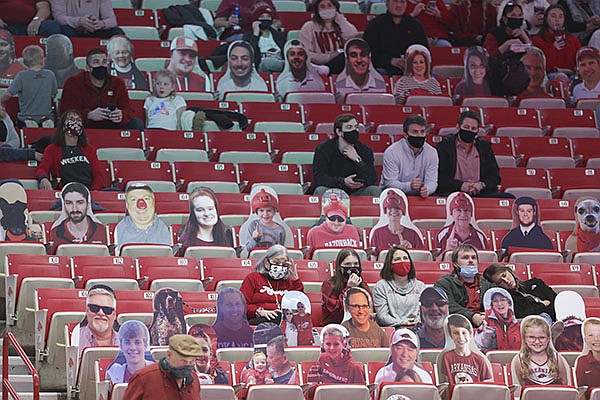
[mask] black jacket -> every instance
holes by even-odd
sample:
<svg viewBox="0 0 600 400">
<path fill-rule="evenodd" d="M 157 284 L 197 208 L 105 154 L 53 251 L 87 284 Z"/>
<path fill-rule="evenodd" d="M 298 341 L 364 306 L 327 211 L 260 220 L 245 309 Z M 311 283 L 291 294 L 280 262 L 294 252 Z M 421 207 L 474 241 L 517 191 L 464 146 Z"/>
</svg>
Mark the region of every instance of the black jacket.
<svg viewBox="0 0 600 400">
<path fill-rule="evenodd" d="M 549 314 L 554 321 L 556 318 L 554 305 L 554 301 L 557 295 L 545 282 L 537 278 L 533 278 L 519 283 L 520 290 L 509 290 L 509 291 L 514 303 L 515 314 L 517 318 L 523 318 L 528 315 L 536 315 L 545 312 Z M 528 295 L 532 295 L 542 300 L 549 300 L 550 304 L 547 306 Z"/>
<path fill-rule="evenodd" d="M 339 150 L 338 145 L 338 136 L 335 137 L 319 144 L 316 148 L 313 161 L 313 187 L 324 186 L 330 188 L 339 188 L 352 195 L 353 190 L 347 188 L 344 182 L 344 178 L 353 174 L 357 175 L 355 179 L 360 179 L 364 180 L 364 186 L 376 185 L 378 175 L 374 165 L 374 160 L 373 151 L 369 147 L 359 141 L 354 145 L 358 154 L 362 159 L 361 163 L 357 163 L 343 155 Z"/>
<path fill-rule="evenodd" d="M 421 22 L 409 15 L 404 14 L 399 25 L 395 25 L 392 19 L 392 14 L 388 13 L 380 15 L 371 20 L 366 28 L 363 36 L 364 40 L 368 43 L 371 49 L 371 56 L 373 64 L 376 68 L 383 68 L 390 69 L 391 65 L 390 63 L 392 58 L 398 58 L 404 55 L 407 48 L 413 44 L 419 44 L 428 47 L 428 42 L 426 34 Z"/>
<path fill-rule="evenodd" d="M 255 60 L 255 64 L 257 71 L 261 61 L 261 55 L 260 50 L 258 45 L 259 41 L 259 37 L 254 35 L 253 33 L 247 33 L 243 36 L 243 40 L 244 40 L 251 44 L 254 50 Z M 285 60 L 284 50 L 284 46 L 286 41 L 285 36 L 280 32 L 272 28 L 269 28 L 275 42 L 277 44 L 281 51 L 283 59 Z"/>
<path fill-rule="evenodd" d="M 463 182 L 454 178 L 456 172 L 457 156 L 456 146 L 457 134 L 449 134 L 438 144 L 437 149 L 439 159 L 438 186 L 437 192 L 441 195 L 459 191 Z M 501 181 L 499 169 L 491 145 L 488 141 L 476 137 L 474 144 L 480 156 L 480 179 L 486 186 L 481 193 L 485 194 L 497 192 L 497 187 Z"/>
</svg>

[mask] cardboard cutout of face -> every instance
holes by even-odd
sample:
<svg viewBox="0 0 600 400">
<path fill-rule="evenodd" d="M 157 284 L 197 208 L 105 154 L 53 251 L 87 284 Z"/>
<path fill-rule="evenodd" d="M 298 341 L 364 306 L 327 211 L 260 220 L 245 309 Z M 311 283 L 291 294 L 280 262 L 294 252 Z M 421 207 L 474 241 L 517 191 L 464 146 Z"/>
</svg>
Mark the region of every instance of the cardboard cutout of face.
<svg viewBox="0 0 600 400">
<path fill-rule="evenodd" d="M 530 197 L 520 197 L 513 203 L 513 222 L 511 230 L 506 234 L 502 240 L 501 247 L 511 252 L 511 247 L 523 248 L 542 249 L 553 250 L 553 243 L 538 224 L 540 217 L 540 210 L 536 200 Z"/>
<path fill-rule="evenodd" d="M 509 293 L 504 289 L 495 287 L 489 289 L 484 295 L 483 299 L 487 324 L 485 324 L 475 331 L 475 341 L 481 351 L 486 352 L 490 350 L 519 350 L 521 346 L 520 327 L 514 312 L 513 300 Z"/>
<path fill-rule="evenodd" d="M 124 79 L 127 89 L 148 90 L 148 82 L 142 73 L 135 67 L 134 52 L 134 47 L 130 40 L 126 37 L 121 35 L 116 35 L 111 38 L 107 46 L 107 52 L 109 59 L 109 74 Z"/>
<path fill-rule="evenodd" d="M 313 345 L 314 341 L 312 330 L 313 327 L 311 313 L 311 304 L 306 294 L 298 291 L 288 291 L 282 298 L 281 306 L 284 318 L 281 323 L 281 329 L 286 337 L 288 346 L 308 346 Z"/>
<path fill-rule="evenodd" d="M 0 240 L 5 241 L 23 241 L 32 239 L 31 230 L 31 221 L 27 204 L 27 195 L 25 189 L 18 183 L 14 181 L 5 181 L 0 184 Z"/>
<path fill-rule="evenodd" d="M 145 324 L 140 321 L 134 320 L 130 320 L 123 323 L 119 330 L 119 351 L 113 362 L 109 366 L 106 372 L 108 378 L 112 384 L 121 383 L 127 383 L 133 374 L 140 369 L 155 362 L 150 352 L 149 331 Z"/>
<path fill-rule="evenodd" d="M 564 247 L 572 252 L 595 252 L 600 251 L 600 200 L 590 196 L 586 196 L 578 199 L 575 203 L 574 212 L 576 224 L 573 232 L 568 238 Z"/>
<path fill-rule="evenodd" d="M 379 198 L 380 218 L 376 225 L 373 228 L 370 235 L 370 246 L 375 247 L 378 253 L 397 245 L 407 248 L 424 248 L 424 239 L 422 233 L 411 221 L 408 210 L 408 202 L 404 193 L 400 190 L 389 188 L 382 192 Z"/>
<path fill-rule="evenodd" d="M 134 224 L 141 229 L 145 229 L 153 223 L 155 216 L 155 200 L 154 193 L 146 188 L 140 188 L 128 191 L 125 196 L 127 212 Z"/>
<path fill-rule="evenodd" d="M 195 324 L 189 328 L 188 334 L 194 337 L 203 350 L 202 355 L 196 359 L 194 368 L 200 379 L 201 383 L 208 384 L 230 384 L 228 376 L 216 357 L 217 345 L 217 337 L 215 331 L 211 326 L 204 324 Z"/>
<path fill-rule="evenodd" d="M 245 297 L 239 289 L 229 287 L 220 290 L 217 300 L 217 317 L 213 327 L 216 334 L 219 348 L 240 347 L 254 347 L 253 335 L 253 331 L 248 322 L 247 318 Z"/>
<path fill-rule="evenodd" d="M 449 301 L 446 293 L 441 288 L 433 287 L 429 287 L 422 292 L 420 298 L 420 316 L 421 322 L 417 325 L 416 332 L 419 337 L 421 348 L 441 348 L 445 347 L 445 342 L 446 334 L 442 335 L 445 321 L 449 314 Z"/>
<path fill-rule="evenodd" d="M 293 235 L 291 230 L 287 224 L 283 221 L 279 213 L 279 200 L 276 191 L 268 186 L 262 185 L 253 187 L 249 197 L 250 205 L 250 212 L 248 220 L 244 222 L 240 228 L 240 243 L 244 243 L 246 255 L 253 249 L 258 248 L 268 248 L 275 244 L 279 244 L 289 247 L 293 247 Z"/>
<path fill-rule="evenodd" d="M 178 291 L 170 288 L 164 288 L 156 291 L 153 302 L 154 315 L 150 330 L 151 346 L 168 346 L 170 337 L 177 334 L 186 334 L 187 328 L 183 312 L 183 301 Z"/>
<path fill-rule="evenodd" d="M 436 247 L 441 249 L 441 252 L 451 251 L 459 245 L 467 243 L 472 245 L 479 249 L 483 249 L 488 247 L 488 239 L 478 226 L 475 219 L 475 209 L 473 200 L 469 195 L 463 192 L 454 192 L 448 196 L 446 204 L 446 225 L 441 229 L 436 238 Z"/>
<path fill-rule="evenodd" d="M 446 336 L 446 345 L 443 351 L 438 357 L 436 363 L 439 370 L 441 381 L 447 381 L 452 385 L 460 383 L 473 383 L 489 381 L 493 381 L 492 369 L 489 361 L 478 348 L 474 340 L 474 331 L 471 322 L 464 316 L 460 314 L 451 314 L 446 319 L 444 325 Z"/>
<path fill-rule="evenodd" d="M 419 359 L 420 344 L 416 333 L 409 329 L 405 328 L 401 328 L 395 331 L 390 344 L 390 357 L 387 364 L 379 370 L 375 378 L 375 383 L 379 384 L 383 382 L 404 382 L 427 383 L 432 383 L 432 377 L 420 366 Z"/>
<path fill-rule="evenodd" d="M 583 347 L 583 339 L 581 335 L 581 325 L 586 318 L 585 309 L 585 305 L 582 297 L 577 292 L 569 291 L 564 291 L 559 293 L 555 299 L 556 321 L 552 326 L 552 341 L 555 348 L 559 351 L 582 351 Z"/>
<path fill-rule="evenodd" d="M 318 360 L 308 371 L 307 382 L 311 383 L 322 384 L 330 383 L 335 384 L 365 384 L 364 370 L 361 365 L 353 360 L 350 350 L 350 336 L 348 330 L 340 324 L 329 324 L 322 329 L 320 337 L 321 341 L 321 354 Z"/>
<path fill-rule="evenodd" d="M 350 217 L 350 200 L 348 194 L 340 189 L 329 189 L 322 195 L 322 214 L 317 226 L 315 226 L 308 232 L 307 239 L 307 244 L 312 248 L 335 247 L 344 247 L 359 248 L 361 244 L 358 232 L 351 224 Z"/>
<path fill-rule="evenodd" d="M 10 86 L 17 73 L 25 69 L 16 59 L 15 50 L 15 44 L 13 36 L 9 31 L 0 28 L 0 86 Z"/>
<path fill-rule="evenodd" d="M 598 375 L 600 371 L 596 358 L 600 353 L 600 318 L 590 317 L 583 322 L 581 329 L 584 342 L 583 350 L 581 354 L 577 359 L 575 363 L 575 370 L 578 386 L 587 386 L 591 388 L 598 385 Z"/>
</svg>

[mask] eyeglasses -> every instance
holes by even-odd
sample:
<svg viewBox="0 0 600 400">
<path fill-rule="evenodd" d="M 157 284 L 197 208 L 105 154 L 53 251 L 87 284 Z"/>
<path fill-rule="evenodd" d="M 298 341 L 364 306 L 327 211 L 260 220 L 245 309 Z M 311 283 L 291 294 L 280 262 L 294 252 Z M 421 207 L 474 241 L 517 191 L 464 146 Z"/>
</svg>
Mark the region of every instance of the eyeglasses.
<svg viewBox="0 0 600 400">
<path fill-rule="evenodd" d="M 334 216 L 329 216 L 326 218 L 330 221 L 335 222 L 340 222 L 340 223 L 345 221 L 345 219 L 340 216 L 336 215 L 332 215 Z"/>
<path fill-rule="evenodd" d="M 357 304 L 349 304 L 349 307 L 353 309 L 362 310 L 368 310 L 370 308 L 369 305 Z"/>
<path fill-rule="evenodd" d="M 115 307 L 106 306 L 102 306 L 95 304 L 88 304 L 87 306 L 89 310 L 93 313 L 97 313 L 101 310 L 106 316 L 110 315 L 115 311 Z"/>
<path fill-rule="evenodd" d="M 434 304 L 438 307 L 442 307 L 447 305 L 449 303 L 444 300 L 439 300 L 435 301 L 422 301 L 421 304 L 424 307 L 429 308 L 433 306 Z"/>
<path fill-rule="evenodd" d="M 526 338 L 527 341 L 532 342 L 537 342 L 535 341 L 543 342 L 547 341 L 549 338 L 548 336 L 531 336 L 527 335 Z"/>
</svg>

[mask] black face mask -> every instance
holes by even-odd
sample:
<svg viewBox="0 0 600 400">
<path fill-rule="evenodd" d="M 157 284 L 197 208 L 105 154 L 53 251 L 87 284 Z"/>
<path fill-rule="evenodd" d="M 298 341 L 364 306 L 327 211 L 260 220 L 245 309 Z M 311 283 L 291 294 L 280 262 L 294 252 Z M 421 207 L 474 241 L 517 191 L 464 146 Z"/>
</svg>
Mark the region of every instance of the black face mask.
<svg viewBox="0 0 600 400">
<path fill-rule="evenodd" d="M 359 268 L 352 267 L 348 268 L 344 268 L 344 275 L 348 277 L 349 277 L 354 273 L 360 276 L 361 274 L 361 269 Z"/>
<path fill-rule="evenodd" d="M 98 66 L 91 69 L 91 75 L 95 78 L 99 80 L 103 80 L 107 77 L 108 71 L 106 66 Z"/>
<path fill-rule="evenodd" d="M 508 17 L 507 20 L 506 24 L 509 28 L 514 30 L 519 28 L 522 26 L 523 22 L 523 18 L 516 18 Z"/>
<path fill-rule="evenodd" d="M 356 144 L 358 141 L 359 135 L 359 131 L 357 130 L 353 130 L 349 131 L 343 131 L 343 137 L 348 143 L 352 144 Z"/>
<path fill-rule="evenodd" d="M 461 140 L 466 143 L 472 143 L 477 135 L 477 133 L 475 132 L 470 131 L 462 129 L 459 129 L 458 134 Z"/>
<path fill-rule="evenodd" d="M 408 141 L 411 146 L 415 148 L 422 148 L 424 145 L 426 138 L 424 137 L 420 137 L 412 136 L 408 135 L 407 138 Z"/>
<path fill-rule="evenodd" d="M 272 24 L 272 20 L 260 20 L 259 29 L 262 30 L 266 30 L 270 28 Z"/>
</svg>

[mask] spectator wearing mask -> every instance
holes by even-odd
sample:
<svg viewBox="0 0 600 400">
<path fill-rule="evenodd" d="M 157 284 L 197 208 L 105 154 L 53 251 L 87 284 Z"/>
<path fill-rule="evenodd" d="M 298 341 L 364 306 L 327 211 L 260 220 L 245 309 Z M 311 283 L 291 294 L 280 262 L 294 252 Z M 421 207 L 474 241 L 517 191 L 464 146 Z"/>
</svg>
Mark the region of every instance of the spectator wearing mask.
<svg viewBox="0 0 600 400">
<path fill-rule="evenodd" d="M 225 28 L 220 39 L 232 41 L 241 40 L 244 34 L 253 33 L 252 24 L 254 20 L 252 17 L 253 11 L 263 5 L 273 10 L 273 28 L 278 29 L 281 27 L 281 23 L 278 19 L 278 15 L 271 0 L 222 0 L 215 13 L 215 17 L 214 25 L 216 29 Z"/>
<path fill-rule="evenodd" d="M 491 57 L 499 57 L 509 51 L 512 45 L 525 44 L 530 44 L 531 40 L 524 28 L 524 19 L 522 6 L 520 4 L 511 2 L 506 4 L 503 9 L 499 26 L 490 30 L 485 37 L 483 46 L 488 52 Z"/>
<path fill-rule="evenodd" d="M 243 39 L 252 45 L 254 49 L 254 54 L 256 54 L 255 66 L 259 72 L 282 72 L 284 65 L 283 49 L 285 42 L 285 38 L 283 34 L 272 27 L 274 10 L 264 3 L 258 3 L 252 14 L 252 33 L 248 33 L 244 35 Z"/>
</svg>

